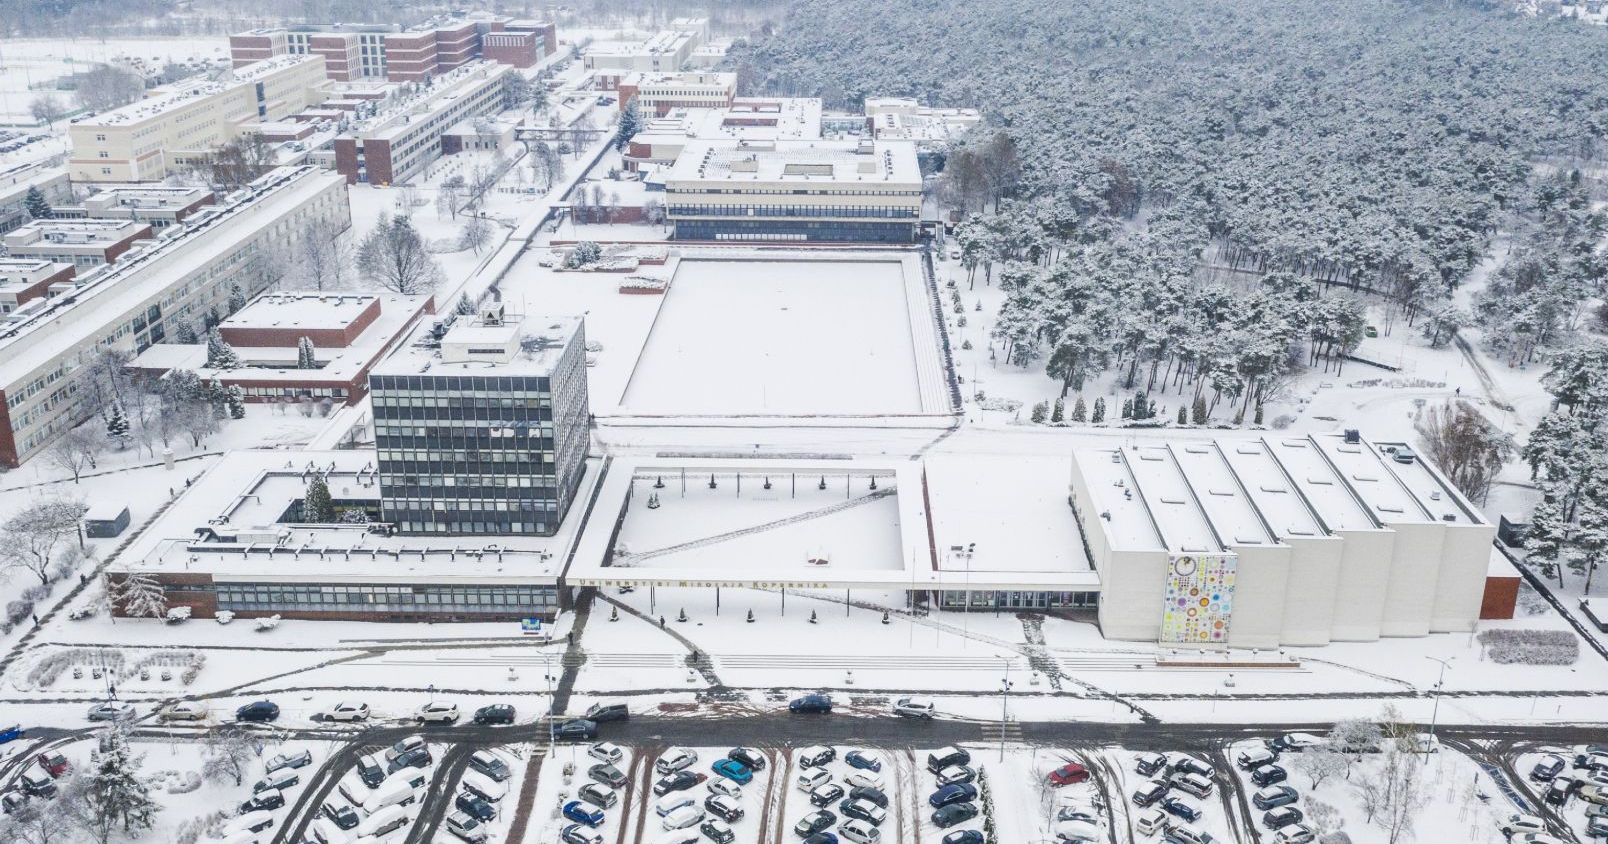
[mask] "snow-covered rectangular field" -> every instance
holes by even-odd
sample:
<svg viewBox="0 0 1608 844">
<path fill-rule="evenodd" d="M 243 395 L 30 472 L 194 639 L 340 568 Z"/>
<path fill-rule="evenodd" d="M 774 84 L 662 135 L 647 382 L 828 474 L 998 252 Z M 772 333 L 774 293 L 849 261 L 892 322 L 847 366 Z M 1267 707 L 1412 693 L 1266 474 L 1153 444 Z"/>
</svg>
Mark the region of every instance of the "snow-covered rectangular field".
<svg viewBox="0 0 1608 844">
<path fill-rule="evenodd" d="M 716 415 L 901 414 L 924 412 L 917 357 L 913 336 L 907 288 L 920 289 L 905 279 L 906 266 L 897 261 L 850 262 L 682 260 L 626 388 L 621 404 L 627 413 Z"/>
</svg>

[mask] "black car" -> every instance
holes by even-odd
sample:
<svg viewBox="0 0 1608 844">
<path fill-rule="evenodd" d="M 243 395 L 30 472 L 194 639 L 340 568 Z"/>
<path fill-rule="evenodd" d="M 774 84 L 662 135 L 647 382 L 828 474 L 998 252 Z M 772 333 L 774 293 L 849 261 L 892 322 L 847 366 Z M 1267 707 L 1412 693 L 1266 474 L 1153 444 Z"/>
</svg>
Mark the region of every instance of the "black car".
<svg viewBox="0 0 1608 844">
<path fill-rule="evenodd" d="M 587 710 L 584 717 L 589 720 L 599 723 L 628 720 L 630 715 L 628 707 L 621 703 L 600 703 L 594 705 Z"/>
<path fill-rule="evenodd" d="M 843 797 L 845 790 L 841 785 L 833 782 L 828 782 L 811 791 L 809 799 L 813 805 L 824 808 Z"/>
<path fill-rule="evenodd" d="M 1199 808 L 1194 804 L 1178 797 L 1168 797 L 1160 803 L 1164 811 L 1188 822 L 1193 822 L 1199 819 L 1202 814 Z"/>
<path fill-rule="evenodd" d="M 839 840 L 836 836 L 830 833 L 821 832 L 810 835 L 802 840 L 801 844 L 838 844 Z"/>
<path fill-rule="evenodd" d="M 371 789 L 379 786 L 383 781 L 387 772 L 382 768 L 376 756 L 370 755 L 359 758 L 356 767 L 360 780 Z"/>
<path fill-rule="evenodd" d="M 744 809 L 732 798 L 721 795 L 710 795 L 704 800 L 703 807 L 711 814 L 729 823 L 735 823 L 744 816 Z"/>
<path fill-rule="evenodd" d="M 1265 765 L 1251 772 L 1251 779 L 1258 787 L 1264 787 L 1286 781 L 1288 777 L 1287 770 L 1277 765 Z"/>
<path fill-rule="evenodd" d="M 473 716 L 473 723 L 480 725 L 503 725 L 515 723 L 515 708 L 509 704 L 492 704 L 477 709 Z"/>
<path fill-rule="evenodd" d="M 830 713 L 832 709 L 832 702 L 829 696 L 822 694 L 809 694 L 792 700 L 789 704 L 789 711 L 795 713 Z"/>
<path fill-rule="evenodd" d="M 1132 802 L 1138 807 L 1148 807 L 1167 795 L 1169 788 L 1168 784 L 1161 781 L 1152 779 L 1138 785 L 1132 794 Z"/>
<path fill-rule="evenodd" d="M 976 805 L 972 803 L 958 803 L 945 806 L 934 811 L 931 816 L 932 823 L 939 828 L 947 828 L 974 818 L 979 813 Z"/>
<path fill-rule="evenodd" d="M 1565 767 L 1566 763 L 1560 756 L 1550 755 L 1536 763 L 1530 774 L 1530 778 L 1538 782 L 1549 782 L 1559 775 Z"/>
<path fill-rule="evenodd" d="M 241 706 L 236 711 L 236 717 L 237 721 L 256 722 L 273 722 L 279 717 L 280 709 L 277 704 L 267 700 L 261 700 Z"/>
<path fill-rule="evenodd" d="M 627 776 L 613 765 L 602 763 L 591 766 L 588 770 L 588 774 L 591 778 L 612 788 L 622 788 L 627 782 Z"/>
<path fill-rule="evenodd" d="M 974 830 L 964 830 L 947 834 L 941 839 L 941 844 L 984 844 L 985 838 L 981 832 Z"/>
<path fill-rule="evenodd" d="M 811 813 L 802 818 L 794 827 L 794 833 L 802 837 L 807 837 L 831 828 L 837 821 L 836 814 L 823 809 Z"/>
<path fill-rule="evenodd" d="M 390 762 L 387 769 L 388 773 L 394 773 L 407 767 L 424 768 L 429 766 L 433 760 L 427 747 L 416 747 L 399 755 Z"/>
<path fill-rule="evenodd" d="M 767 758 L 755 749 L 744 747 L 737 747 L 728 752 L 727 757 L 740 763 L 752 771 L 760 771 L 766 767 Z"/>
<path fill-rule="evenodd" d="M 851 799 L 843 801 L 840 807 L 840 812 L 846 817 L 863 821 L 874 826 L 878 826 L 886 819 L 886 814 L 878 811 L 874 805 L 859 803 Z"/>
<path fill-rule="evenodd" d="M 707 775 L 684 770 L 667 776 L 654 783 L 653 792 L 660 796 L 677 791 L 682 791 L 690 789 L 707 779 Z"/>
<path fill-rule="evenodd" d="M 596 722 L 584 719 L 572 719 L 553 724 L 551 728 L 551 735 L 554 740 L 567 741 L 589 741 L 595 739 L 598 734 Z"/>
<path fill-rule="evenodd" d="M 239 806 L 242 814 L 254 811 L 265 811 L 279 808 L 285 805 L 284 795 L 279 790 L 275 789 L 255 794 Z"/>
<path fill-rule="evenodd" d="M 331 821 L 334 825 L 343 830 L 354 829 L 361 821 L 361 817 L 355 808 L 349 805 L 338 805 L 331 803 L 325 803 L 321 808 L 322 814 Z"/>
<path fill-rule="evenodd" d="M 466 793 L 460 793 L 455 801 L 456 808 L 483 822 L 492 820 L 496 815 L 496 810 L 494 806 L 485 800 Z"/>
<path fill-rule="evenodd" d="M 888 796 L 879 789 L 868 787 L 855 787 L 849 793 L 849 800 L 864 800 L 886 810 L 889 804 Z"/>
<path fill-rule="evenodd" d="M 1294 806 L 1285 806 L 1264 813 L 1262 820 L 1265 826 L 1270 829 L 1278 829 L 1299 823 L 1304 819 L 1304 813 Z"/>
<path fill-rule="evenodd" d="M 1252 798 L 1252 803 L 1260 810 L 1269 810 L 1294 803 L 1298 800 L 1299 795 L 1294 789 L 1288 786 L 1279 785 L 1256 793 Z"/>
<path fill-rule="evenodd" d="M 715 821 L 706 821 L 698 828 L 704 837 L 718 844 L 731 844 L 735 839 L 735 833 L 728 827 Z"/>
</svg>

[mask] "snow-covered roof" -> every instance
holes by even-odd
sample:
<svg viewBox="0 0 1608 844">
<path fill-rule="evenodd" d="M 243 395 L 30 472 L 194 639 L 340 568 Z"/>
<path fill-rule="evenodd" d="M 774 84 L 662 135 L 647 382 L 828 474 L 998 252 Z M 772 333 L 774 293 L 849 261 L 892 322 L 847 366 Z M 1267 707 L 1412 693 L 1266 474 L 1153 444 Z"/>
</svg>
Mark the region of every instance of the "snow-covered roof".
<svg viewBox="0 0 1608 844">
<path fill-rule="evenodd" d="M 1167 451 L 1176 463 L 1219 540 L 1226 545 L 1270 545 L 1276 541 L 1266 522 L 1253 504 L 1215 442 L 1183 442 L 1170 444 Z"/>
<path fill-rule="evenodd" d="M 1306 437 L 1267 437 L 1261 441 L 1277 461 L 1328 530 L 1373 530 L 1380 528 L 1380 520 L 1373 516 L 1326 458 L 1316 444 Z"/>
<path fill-rule="evenodd" d="M 375 294 L 350 291 L 287 291 L 265 293 L 219 324 L 219 328 L 276 328 L 343 329 L 357 319 L 373 304 L 382 298 Z M 387 298 L 399 305 L 402 299 L 409 299 L 415 304 L 422 302 L 423 297 L 392 297 Z"/>
<path fill-rule="evenodd" d="M 710 183 L 753 182 L 815 184 L 876 184 L 898 189 L 919 190 L 921 179 L 914 145 L 907 141 L 833 141 L 819 140 L 721 141 L 695 140 L 688 143 L 666 176 L 667 185 L 673 189 L 677 183 Z"/>
<path fill-rule="evenodd" d="M 439 341 L 423 336 L 375 366 L 372 375 L 451 374 L 490 374 L 547 377 L 552 375 L 565 351 L 583 334 L 581 317 L 518 316 L 510 315 L 499 324 L 489 324 L 479 319 L 464 319 L 450 328 Z"/>
<path fill-rule="evenodd" d="M 1346 442 L 1342 435 L 1318 434 L 1309 438 L 1331 462 L 1347 484 L 1376 518 L 1383 523 L 1420 523 L 1435 520 L 1386 464 L 1387 460 L 1370 444 L 1360 440 L 1354 443 Z"/>
<path fill-rule="evenodd" d="M 1073 451 L 1073 456 L 1089 487 L 1090 511 L 1082 515 L 1091 529 L 1097 519 L 1106 534 L 1111 538 L 1113 548 L 1121 550 L 1163 551 L 1166 547 L 1160 529 L 1147 506 L 1137 492 L 1137 484 L 1120 447 L 1092 447 Z"/>
<path fill-rule="evenodd" d="M 1260 440 L 1216 441 L 1213 446 L 1232 469 L 1241 486 L 1276 536 L 1282 539 L 1319 537 L 1327 534 L 1309 507 L 1301 493 L 1272 454 L 1268 445 Z"/>
<path fill-rule="evenodd" d="M 1433 519 L 1447 524 L 1482 525 L 1488 523 L 1477 509 L 1467 502 L 1460 492 L 1418 453 L 1410 463 L 1403 463 L 1394 459 L 1395 455 L 1411 447 L 1404 443 L 1372 443 L 1372 447 L 1380 453 L 1382 462 Z"/>
<path fill-rule="evenodd" d="M 1093 570 L 1064 492 L 1064 480 L 1070 470 L 1070 457 L 1050 458 L 944 453 L 927 455 L 923 460 L 939 567 L 957 573 L 968 567 L 975 577 L 1008 572 L 1032 573 L 1037 577 L 1057 573 L 1087 573 Z M 956 545 L 969 550 L 955 554 L 948 553 Z"/>
<path fill-rule="evenodd" d="M 1126 461 L 1137 487 L 1137 492 L 1151 512 L 1169 551 L 1188 553 L 1208 553 L 1224 550 L 1222 541 L 1214 530 L 1186 477 L 1166 446 L 1138 445 L 1123 449 L 1120 453 Z"/>
</svg>

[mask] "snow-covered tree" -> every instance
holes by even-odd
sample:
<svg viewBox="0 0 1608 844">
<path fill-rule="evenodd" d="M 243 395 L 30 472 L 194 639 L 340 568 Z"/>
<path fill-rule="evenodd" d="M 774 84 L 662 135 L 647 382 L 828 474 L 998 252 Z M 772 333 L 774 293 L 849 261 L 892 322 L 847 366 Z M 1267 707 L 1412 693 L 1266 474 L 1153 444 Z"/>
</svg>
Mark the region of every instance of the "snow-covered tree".
<svg viewBox="0 0 1608 844">
<path fill-rule="evenodd" d="M 1350 764 L 1342 754 L 1326 748 L 1315 748 L 1296 755 L 1290 764 L 1294 770 L 1306 776 L 1310 784 L 1310 788 L 1315 791 L 1324 781 L 1347 773 L 1350 769 Z"/>
<path fill-rule="evenodd" d="M 23 570 L 37 578 L 41 585 L 49 585 L 51 567 L 56 558 L 56 552 L 63 544 L 76 535 L 88 505 L 79 499 L 47 497 L 36 499 L 18 506 L 0 525 L 0 571 Z"/>
<path fill-rule="evenodd" d="M 99 748 L 92 751 L 90 769 L 78 776 L 81 800 L 74 803 L 77 826 L 99 844 L 108 844 L 118 830 L 133 838 L 151 827 L 162 806 L 149 794 L 149 788 L 139 774 L 144 757 L 133 753 L 123 732 L 115 728 L 102 734 Z"/>
<path fill-rule="evenodd" d="M 357 263 L 360 273 L 367 279 L 382 288 L 407 295 L 424 291 L 434 287 L 443 275 L 440 265 L 429 252 L 419 234 L 407 217 L 382 214 L 371 231 L 363 240 L 358 250 Z"/>
<path fill-rule="evenodd" d="M 209 369 L 222 370 L 229 370 L 238 368 L 243 365 L 242 360 L 232 347 L 222 337 L 218 328 L 214 327 L 208 331 L 206 342 L 207 354 L 205 366 Z"/>
<path fill-rule="evenodd" d="M 168 608 L 164 588 L 147 572 L 130 572 L 119 581 L 106 578 L 106 591 L 110 602 L 120 607 L 127 616 L 156 618 L 164 615 Z"/>
<path fill-rule="evenodd" d="M 29 186 L 24 198 L 24 208 L 31 219 L 50 219 L 53 215 L 53 209 L 48 200 L 40 189 L 36 186 Z"/>
<path fill-rule="evenodd" d="M 238 385 L 229 385 L 226 389 L 224 401 L 227 407 L 229 417 L 236 420 L 244 418 L 246 414 L 244 390 Z"/>
<path fill-rule="evenodd" d="M 120 401 L 114 400 L 107 416 L 105 431 L 107 438 L 113 442 L 116 448 L 120 450 L 126 447 L 131 425 Z"/>
<path fill-rule="evenodd" d="M 251 763 L 256 756 L 255 739 L 247 732 L 237 729 L 220 729 L 208 733 L 204 740 L 202 776 L 209 780 L 217 782 L 231 782 L 236 786 L 242 785 Z"/>
<path fill-rule="evenodd" d="M 297 347 L 298 351 L 297 368 L 306 370 L 319 368 L 316 356 L 316 350 L 313 342 L 310 337 L 303 336 L 299 338 Z"/>
<path fill-rule="evenodd" d="M 625 106 L 619 117 L 613 142 L 613 146 L 617 149 L 623 149 L 630 139 L 640 131 L 642 126 L 642 119 L 637 99 L 633 98 Z"/>
<path fill-rule="evenodd" d="M 335 520 L 335 509 L 327 483 L 322 475 L 314 475 L 308 483 L 303 502 L 302 518 L 305 523 L 329 523 Z"/>
<path fill-rule="evenodd" d="M 1454 400 L 1437 407 L 1428 407 L 1415 424 L 1426 452 L 1462 493 L 1477 502 L 1484 502 L 1498 473 L 1519 451 L 1513 437 L 1491 423 L 1468 401 Z"/>
</svg>

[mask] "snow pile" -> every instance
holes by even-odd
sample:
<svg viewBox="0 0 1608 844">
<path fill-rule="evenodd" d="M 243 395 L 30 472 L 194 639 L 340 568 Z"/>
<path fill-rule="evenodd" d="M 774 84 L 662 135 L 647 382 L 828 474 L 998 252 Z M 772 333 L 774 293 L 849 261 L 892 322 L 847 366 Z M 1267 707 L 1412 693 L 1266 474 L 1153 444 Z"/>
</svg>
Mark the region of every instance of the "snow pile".
<svg viewBox="0 0 1608 844">
<path fill-rule="evenodd" d="M 1554 665 L 1571 665 L 1577 661 L 1579 654 L 1579 641 L 1572 632 L 1565 630 L 1503 629 L 1480 632 L 1478 639 L 1487 649 L 1492 659 L 1499 664 Z"/>
</svg>

